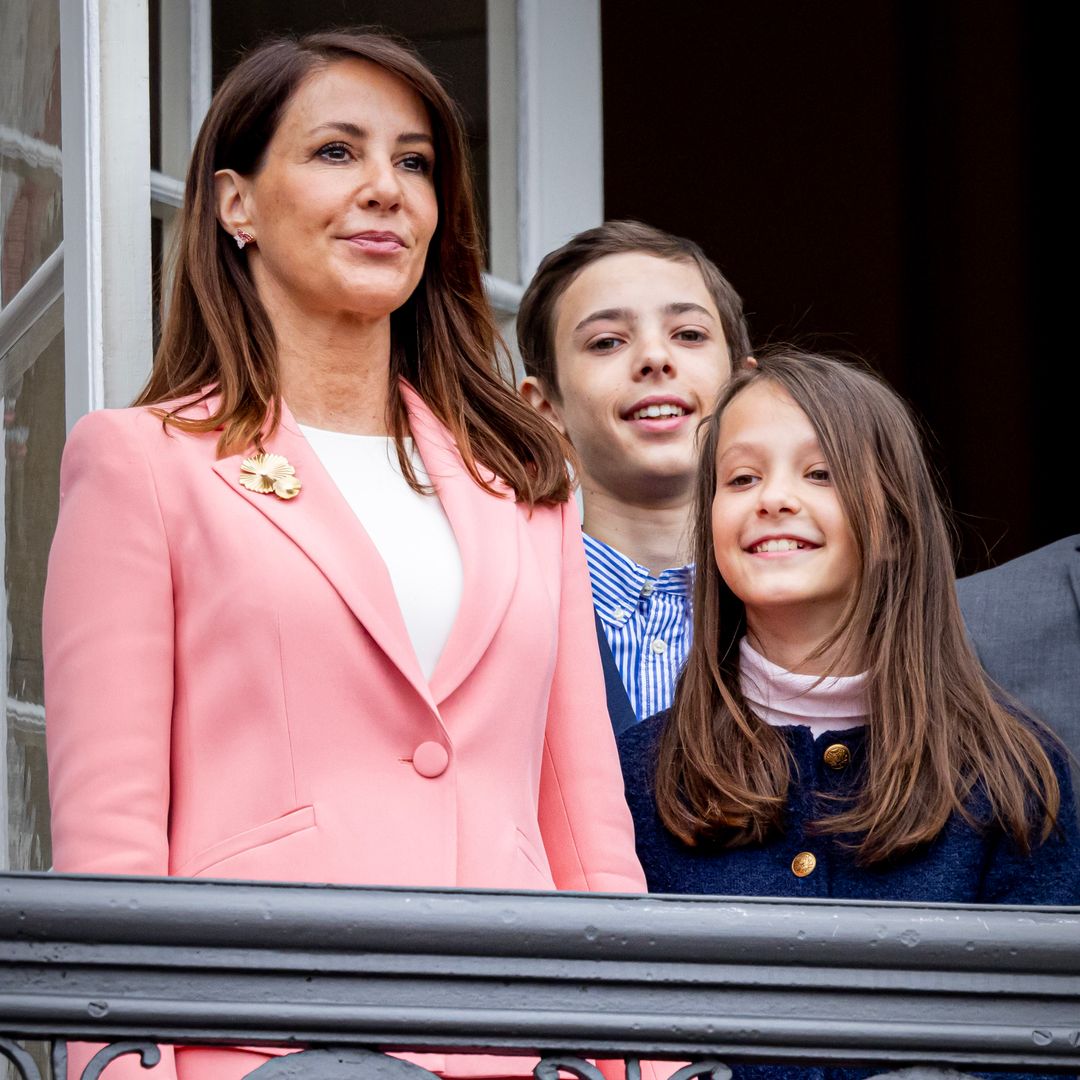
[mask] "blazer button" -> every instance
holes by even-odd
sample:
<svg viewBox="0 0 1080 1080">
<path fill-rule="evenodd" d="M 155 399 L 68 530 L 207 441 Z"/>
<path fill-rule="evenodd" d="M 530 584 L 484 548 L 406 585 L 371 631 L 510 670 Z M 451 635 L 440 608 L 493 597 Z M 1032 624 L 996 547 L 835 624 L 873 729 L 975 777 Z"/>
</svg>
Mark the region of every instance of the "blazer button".
<svg viewBox="0 0 1080 1080">
<path fill-rule="evenodd" d="M 449 761 L 449 756 L 447 751 L 439 742 L 427 741 L 418 745 L 414 751 L 412 763 L 417 773 L 427 778 L 435 778 L 442 774 L 447 768 Z"/>
<path fill-rule="evenodd" d="M 825 764 L 835 770 L 840 770 L 845 768 L 849 765 L 851 758 L 850 751 L 847 746 L 841 743 L 835 743 L 828 746 L 824 751 L 823 756 Z"/>
<path fill-rule="evenodd" d="M 811 852 L 805 851 L 796 855 L 792 861 L 791 866 L 792 871 L 797 877 L 802 878 L 809 876 L 814 870 L 816 866 L 816 858 Z"/>
</svg>

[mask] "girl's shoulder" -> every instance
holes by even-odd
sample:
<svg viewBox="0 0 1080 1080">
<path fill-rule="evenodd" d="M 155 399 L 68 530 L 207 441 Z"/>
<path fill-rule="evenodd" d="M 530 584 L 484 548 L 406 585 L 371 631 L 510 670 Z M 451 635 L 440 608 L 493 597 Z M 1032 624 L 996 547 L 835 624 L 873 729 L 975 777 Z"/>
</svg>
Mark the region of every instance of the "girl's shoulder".
<svg viewBox="0 0 1080 1080">
<path fill-rule="evenodd" d="M 665 710 L 629 727 L 617 736 L 616 741 L 625 776 L 652 768 L 661 736 L 670 716 L 670 710 Z"/>
</svg>

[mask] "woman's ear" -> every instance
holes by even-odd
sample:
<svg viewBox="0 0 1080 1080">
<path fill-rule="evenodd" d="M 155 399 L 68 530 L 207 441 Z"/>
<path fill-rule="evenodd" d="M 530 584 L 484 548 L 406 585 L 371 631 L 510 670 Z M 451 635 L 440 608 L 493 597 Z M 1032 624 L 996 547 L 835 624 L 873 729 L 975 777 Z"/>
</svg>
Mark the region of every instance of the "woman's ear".
<svg viewBox="0 0 1080 1080">
<path fill-rule="evenodd" d="M 241 233 L 250 235 L 256 232 L 255 224 L 252 218 L 252 195 L 249 182 L 245 177 L 231 169 L 222 169 L 215 173 L 215 194 L 217 217 L 223 228 L 234 237 Z"/>
</svg>

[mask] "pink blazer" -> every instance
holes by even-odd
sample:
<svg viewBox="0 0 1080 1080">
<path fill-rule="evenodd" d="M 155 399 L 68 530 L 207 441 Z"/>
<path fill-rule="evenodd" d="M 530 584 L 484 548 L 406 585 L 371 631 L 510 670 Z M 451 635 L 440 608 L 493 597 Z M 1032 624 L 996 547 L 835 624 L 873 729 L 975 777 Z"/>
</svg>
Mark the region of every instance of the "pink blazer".
<svg viewBox="0 0 1080 1080">
<path fill-rule="evenodd" d="M 580 531 L 574 504 L 533 510 L 483 491 L 467 474 L 452 438 L 412 389 L 403 383 L 413 437 L 458 541 L 464 569 L 462 608 L 430 683 L 420 673 L 384 563 L 288 412 L 266 450 L 286 456 L 304 486 L 292 501 L 251 492 L 239 484 L 242 455 L 215 458 L 216 436 L 169 433 L 148 408 L 102 411 L 82 418 L 70 435 L 62 464 L 60 518 L 50 558 L 44 617 L 47 729 L 55 868 L 69 872 L 432 886 L 644 891 L 605 701 Z M 525 1063 L 450 1060 L 451 1075 L 522 1072 Z M 226 1077 L 207 1060 L 196 1072 L 181 1066 L 179 1076 Z M 169 1060 L 149 1075 L 169 1075 Z"/>
</svg>

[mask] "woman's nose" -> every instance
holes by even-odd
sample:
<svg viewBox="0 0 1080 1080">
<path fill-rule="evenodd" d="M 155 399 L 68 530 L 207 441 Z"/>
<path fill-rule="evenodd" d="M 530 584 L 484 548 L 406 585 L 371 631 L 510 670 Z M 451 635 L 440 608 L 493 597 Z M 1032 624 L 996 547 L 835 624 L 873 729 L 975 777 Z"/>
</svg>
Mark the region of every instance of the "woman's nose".
<svg viewBox="0 0 1080 1080">
<path fill-rule="evenodd" d="M 362 184 L 358 192 L 358 200 L 364 207 L 387 209 L 397 208 L 401 201 L 401 186 L 398 174 L 392 161 L 373 158 L 367 162 Z"/>
</svg>

